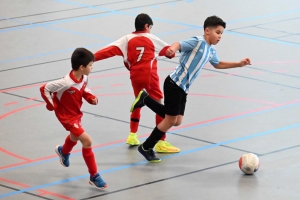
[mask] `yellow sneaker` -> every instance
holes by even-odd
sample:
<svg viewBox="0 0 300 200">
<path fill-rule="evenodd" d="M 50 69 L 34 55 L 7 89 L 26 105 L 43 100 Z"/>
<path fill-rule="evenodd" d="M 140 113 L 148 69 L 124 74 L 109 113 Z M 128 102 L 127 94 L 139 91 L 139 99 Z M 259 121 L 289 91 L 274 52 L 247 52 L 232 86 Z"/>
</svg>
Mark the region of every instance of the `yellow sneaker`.
<svg viewBox="0 0 300 200">
<path fill-rule="evenodd" d="M 155 145 L 154 150 L 159 153 L 176 153 L 180 152 L 180 149 L 172 145 L 168 142 L 162 140 L 158 140 L 160 141 Z"/>
<path fill-rule="evenodd" d="M 139 141 L 136 133 L 130 133 L 127 139 L 126 143 L 132 146 L 135 146 L 140 144 L 140 142 Z"/>
</svg>

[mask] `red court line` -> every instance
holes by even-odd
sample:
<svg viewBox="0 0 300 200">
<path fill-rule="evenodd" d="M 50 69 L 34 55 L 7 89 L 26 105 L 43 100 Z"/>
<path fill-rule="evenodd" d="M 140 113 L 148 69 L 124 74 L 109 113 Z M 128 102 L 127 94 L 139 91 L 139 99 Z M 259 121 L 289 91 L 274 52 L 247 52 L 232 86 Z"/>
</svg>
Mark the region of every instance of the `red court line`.
<svg viewBox="0 0 300 200">
<path fill-rule="evenodd" d="M 4 169 L 21 165 L 39 161 L 56 157 L 56 155 L 46 157 L 39 159 L 31 160 L 17 155 L 0 148 L 0 152 L 1 151 L 11 156 L 25 160 L 27 162 L 24 162 L 13 164 L 6 166 L 0 167 L 0 169 Z M 244 98 L 234 97 L 225 96 L 210 94 L 191 94 L 189 95 L 202 96 L 210 96 L 222 98 L 231 98 L 239 100 L 255 101 L 256 102 L 266 103 L 274 105 L 278 105 L 278 104 L 267 102 L 257 100 L 253 100 L 248 98 Z M 7 116 L 26 109 L 44 104 L 44 102 L 42 103 L 40 103 L 24 107 L 10 112 L 0 116 L 0 120 Z M 129 95 L 133 94 L 131 91 L 130 93 L 126 93 L 110 94 L 99 94 L 95 96 L 114 96 L 125 95 Z M 224 119 L 228 116 L 225 116 L 226 117 L 217 118 L 213 119 L 214 121 Z M 211 121 L 212 120 L 209 120 L 205 121 L 200 123 L 207 123 Z M 104 146 L 107 146 L 107 144 L 104 144 Z M 97 146 L 93 147 L 95 148 L 99 147 Z M 173 130 L 177 130 L 175 129 L 170 129 Z M 233 116 L 229 116 L 230 117 L 232 117 Z"/>
<path fill-rule="evenodd" d="M 119 76 L 127 74 L 129 74 L 129 72 L 121 72 L 123 73 L 109 74 L 104 74 L 96 76 L 89 76 L 89 78 L 97 78 L 108 77 L 115 76 Z"/>
<path fill-rule="evenodd" d="M 19 102 L 10 102 L 3 105 L 6 106 L 14 104 L 17 104 Z"/>
<path fill-rule="evenodd" d="M 225 119 L 239 116 L 243 115 L 257 112 L 270 109 L 275 108 L 300 102 L 300 100 L 296 100 L 289 102 L 285 103 L 275 106 L 271 106 L 257 109 L 229 115 L 212 119 L 194 123 L 183 126 L 181 126 L 170 129 L 170 131 L 175 130 L 181 129 L 183 128 L 190 127 L 202 124 L 213 122 Z M 53 156 L 49 156 L 40 158 L 25 162 L 18 163 L 10 165 L 0 167 L 0 170 L 5 169 L 6 169 L 31 163 L 49 159 L 52 158 L 57 157 L 57 155 L 51 155 Z M 108 146 L 115 144 L 125 143 L 126 139 L 122 139 L 124 140 L 119 140 L 103 144 L 98 144 L 100 145 L 93 146 L 93 148 L 98 148 Z M 141 137 L 145 137 L 151 134 L 149 133 L 145 134 L 139 136 Z M 82 150 L 80 149 L 78 150 L 72 151 L 72 153 L 79 152 Z"/>
<path fill-rule="evenodd" d="M 225 98 L 239 100 L 245 101 L 256 102 L 271 105 L 279 105 L 281 104 L 259 100 L 252 99 L 248 98 L 237 97 L 231 96 L 227 96 L 212 94 L 203 94 L 189 93 L 189 96 L 203 96 L 210 97 Z M 95 96 L 117 96 L 128 95 L 132 95 L 135 93 L 131 92 L 126 92 L 124 93 L 107 94 L 95 94 Z"/>
<path fill-rule="evenodd" d="M 48 191 L 41 189 L 36 190 L 42 193 L 39 194 L 39 196 L 43 196 L 48 194 L 54 196 L 64 199 L 71 200 L 73 200 L 73 198 L 59 194 Z M 19 186 L 26 188 L 30 188 L 31 186 L 21 183 L 6 179 L 0 177 L 0 181 L 1 180 L 8 183 Z"/>
<path fill-rule="evenodd" d="M 34 87 L 43 85 L 47 82 L 43 83 L 41 83 L 24 86 L 17 87 L 9 89 L 4 90 L 0 90 L 0 94 L 2 92 L 6 92 L 10 91 L 17 90 Z M 252 63 L 252 65 L 255 64 L 279 64 L 286 63 L 284 64 L 295 63 L 300 63 L 300 61 L 299 60 L 296 60 L 292 61 L 283 61 L 265 62 L 260 62 Z M 113 74 L 105 74 L 97 76 L 91 76 L 90 74 L 89 78 L 100 78 L 104 77 L 119 76 L 129 74 L 129 70 L 128 72 L 125 72 Z M 173 71 L 174 69 L 174 67 L 170 68 L 160 68 L 157 70 L 162 71 Z M 207 65 L 205 65 L 204 68 L 210 68 L 213 66 Z M 238 75 L 235 73 L 234 72 L 233 75 Z M 233 74 L 226 74 L 228 76 Z M 162 80 L 164 80 L 164 78 L 159 78 Z M 204 75 L 204 77 L 207 76 L 209 75 Z M 174 64 L 176 64 L 175 62 Z"/>
<path fill-rule="evenodd" d="M 26 164 L 32 163 L 40 161 L 47 160 L 53 158 L 58 157 L 57 154 L 53 154 L 55 155 L 46 156 L 46 157 L 39 158 L 24 162 L 17 163 L 5 166 L 0 167 L 0 170 L 14 167 L 19 166 Z M 116 144 L 125 143 L 126 141 L 126 139 L 121 139 L 123 140 L 119 140 L 107 143 L 96 145 L 91 147 L 93 148 L 96 149 L 94 148 L 99 148 L 108 146 Z M 83 151 L 80 149 L 77 150 L 74 150 L 70 153 L 75 153 Z M 54 150 L 54 147 L 53 148 Z"/>
<path fill-rule="evenodd" d="M 112 87 L 120 86 L 124 86 L 124 84 L 111 84 Z"/>
<path fill-rule="evenodd" d="M 249 114 L 262 111 L 279 107 L 293 104 L 298 103 L 300 102 L 300 100 L 295 100 L 293 101 L 281 104 L 279 104 L 275 106 L 271 106 L 257 109 L 248 111 L 241 112 L 236 114 L 233 114 L 225 116 L 212 119 L 203 121 L 190 124 L 184 126 L 180 126 L 175 128 L 170 129 L 170 131 L 172 130 L 176 130 L 184 128 L 198 125 L 203 124 L 204 124 L 221 120 L 229 118 L 231 118 L 247 114 Z"/>
<path fill-rule="evenodd" d="M 10 156 L 23 160 L 28 161 L 32 161 L 30 159 L 22 157 L 13 153 L 6 150 L 0 147 L 0 152 L 2 152 Z"/>
<path fill-rule="evenodd" d="M 201 77 L 207 77 L 218 76 L 215 74 L 210 74 L 206 75 L 202 75 Z"/>
<path fill-rule="evenodd" d="M 103 88 L 102 86 L 98 86 L 90 88 L 92 90 L 96 89 Z"/>
<path fill-rule="evenodd" d="M 107 94 L 93 94 L 96 96 L 115 96 L 130 95 L 134 95 L 134 93 L 132 92 L 126 92 L 124 93 Z"/>
<path fill-rule="evenodd" d="M 34 104 L 29 106 L 23 107 L 12 111 L 4 114 L 0 116 L 0 120 L 10 115 L 23 110 L 33 107 L 38 106 L 43 104 L 45 103 L 37 103 L 39 104 Z M 14 157 L 24 160 L 28 162 L 31 161 L 30 159 L 19 156 L 4 149 L 0 147 L 0 151 L 4 153 L 13 157 Z"/>
<path fill-rule="evenodd" d="M 252 63 L 252 65 L 267 64 L 289 64 L 300 63 L 300 60 L 292 60 L 288 61 L 276 61 L 262 62 L 256 62 Z"/>
<path fill-rule="evenodd" d="M 203 121 L 194 123 L 193 124 L 189 124 L 184 126 L 180 126 L 175 128 L 170 129 L 170 131 L 172 130 L 176 130 L 189 127 L 199 125 L 208 123 L 217 121 L 230 118 L 239 116 L 243 115 L 257 112 L 270 109 L 273 108 L 280 107 L 278 106 L 268 106 L 270 107 L 266 107 L 253 110 L 243 112 L 235 114 L 233 114 L 221 117 L 215 118 L 208 120 Z"/>
<path fill-rule="evenodd" d="M 32 98 L 28 98 L 23 101 L 29 101 L 39 99 L 36 97 Z"/>
<path fill-rule="evenodd" d="M 0 116 L 0 120 L 10 115 L 23 110 L 33 107 L 38 106 L 46 103 L 43 102 L 41 103 L 35 104 L 28 106 L 17 109 L 4 114 Z"/>
<path fill-rule="evenodd" d="M 203 94 L 189 93 L 189 95 L 196 96 L 207 96 L 222 98 L 226 98 L 240 100 L 255 102 L 257 102 L 265 104 L 276 105 L 281 105 L 276 103 L 264 101 L 260 100 L 258 100 L 247 98 L 238 97 L 230 96 L 226 96 L 214 94 Z"/>
<path fill-rule="evenodd" d="M 5 92 L 17 90 L 26 89 L 24 88 L 29 88 L 33 87 L 40 86 L 44 85 L 46 83 L 38 83 L 40 84 L 35 84 L 24 86 L 13 88 L 4 90 L 0 90 L 0 93 Z"/>
</svg>

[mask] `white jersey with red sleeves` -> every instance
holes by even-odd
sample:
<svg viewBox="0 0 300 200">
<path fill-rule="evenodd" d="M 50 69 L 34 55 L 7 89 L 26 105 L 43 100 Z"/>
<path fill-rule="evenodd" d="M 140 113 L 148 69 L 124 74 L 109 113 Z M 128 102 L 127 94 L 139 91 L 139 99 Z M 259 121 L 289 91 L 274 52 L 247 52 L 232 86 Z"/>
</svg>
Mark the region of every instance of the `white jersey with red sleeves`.
<svg viewBox="0 0 300 200">
<path fill-rule="evenodd" d="M 149 73 L 151 73 L 152 68 L 157 68 L 157 62 L 156 58 L 159 56 L 166 56 L 166 51 L 169 46 L 167 43 L 161 40 L 157 37 L 151 34 L 144 31 L 137 31 L 127 35 L 123 37 L 101 49 L 95 53 L 95 61 L 104 59 L 115 56 L 123 56 L 125 66 L 130 70 L 131 74 L 136 71 L 140 75 L 144 74 L 149 76 Z"/>
<path fill-rule="evenodd" d="M 62 79 L 61 79 L 47 83 L 40 88 L 41 94 L 43 98 L 47 104 L 47 108 L 52 110 L 54 109 L 56 115 L 61 122 L 66 122 L 75 120 L 82 117 L 82 113 L 80 109 L 82 105 L 82 98 L 84 98 L 87 102 L 92 103 L 93 99 L 96 98 L 91 92 L 89 88 L 87 87 L 88 83 L 88 77 L 84 74 L 80 80 L 76 79 L 73 74 L 73 70 Z"/>
</svg>

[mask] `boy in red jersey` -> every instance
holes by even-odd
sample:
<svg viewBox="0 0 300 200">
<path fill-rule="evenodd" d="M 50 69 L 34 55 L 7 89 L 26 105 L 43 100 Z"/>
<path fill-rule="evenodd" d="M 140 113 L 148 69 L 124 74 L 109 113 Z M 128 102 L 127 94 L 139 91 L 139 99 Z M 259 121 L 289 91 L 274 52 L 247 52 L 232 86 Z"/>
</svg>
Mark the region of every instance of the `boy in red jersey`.
<svg viewBox="0 0 300 200">
<path fill-rule="evenodd" d="M 95 61 L 103 60 L 104 59 L 115 56 L 122 56 L 126 67 L 130 72 L 130 77 L 135 97 L 136 97 L 142 89 L 146 89 L 151 97 L 160 103 L 162 102 L 163 95 L 160 87 L 159 78 L 157 72 L 157 56 L 165 56 L 171 58 L 176 55 L 167 56 L 166 50 L 171 46 L 150 33 L 150 30 L 153 25 L 152 19 L 146 14 L 139 14 L 135 20 L 135 27 L 136 31 L 130 34 L 126 35 L 114 42 L 101 49 L 95 53 Z M 137 108 L 131 113 L 130 120 L 130 133 L 127 139 L 126 143 L 130 145 L 139 145 L 140 143 L 136 134 L 139 124 L 141 108 Z M 155 151 L 163 153 L 176 153 L 180 151 L 180 149 L 165 141 L 166 134 L 158 142 L 155 147 Z M 160 123 L 164 119 L 156 114 L 156 125 Z"/>
<path fill-rule="evenodd" d="M 72 148 L 76 145 L 78 140 L 82 143 L 82 154 L 90 174 L 90 179 L 89 183 L 99 189 L 103 189 L 107 187 L 107 185 L 102 179 L 98 172 L 94 154 L 91 147 L 92 141 L 90 137 L 81 126 L 81 118 L 83 114 L 80 109 L 82 105 L 82 97 L 90 104 L 97 105 L 98 100 L 91 92 L 87 86 L 88 82 L 88 76 L 93 67 L 94 57 L 93 53 L 83 48 L 77 48 L 73 53 L 71 58 L 72 68 L 73 70 L 63 78 L 55 81 L 50 82 L 42 86 L 40 89 L 41 94 L 46 103 L 46 108 L 50 111 L 54 111 L 58 119 L 65 128 L 70 134 L 66 138 L 63 146 L 57 145 L 55 150 L 59 157 L 61 164 L 65 167 L 70 167 L 69 158 Z"/>
</svg>

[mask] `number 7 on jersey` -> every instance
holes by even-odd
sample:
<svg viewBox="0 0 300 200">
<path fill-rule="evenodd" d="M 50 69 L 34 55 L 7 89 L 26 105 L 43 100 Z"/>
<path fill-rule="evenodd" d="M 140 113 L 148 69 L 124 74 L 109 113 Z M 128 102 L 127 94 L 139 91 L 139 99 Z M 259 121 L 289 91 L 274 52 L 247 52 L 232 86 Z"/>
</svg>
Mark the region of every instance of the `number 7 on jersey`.
<svg viewBox="0 0 300 200">
<path fill-rule="evenodd" d="M 136 47 L 136 50 L 141 52 L 139 54 L 139 55 L 137 59 L 137 61 L 138 63 L 141 59 L 143 55 L 144 51 L 144 47 Z"/>
</svg>

